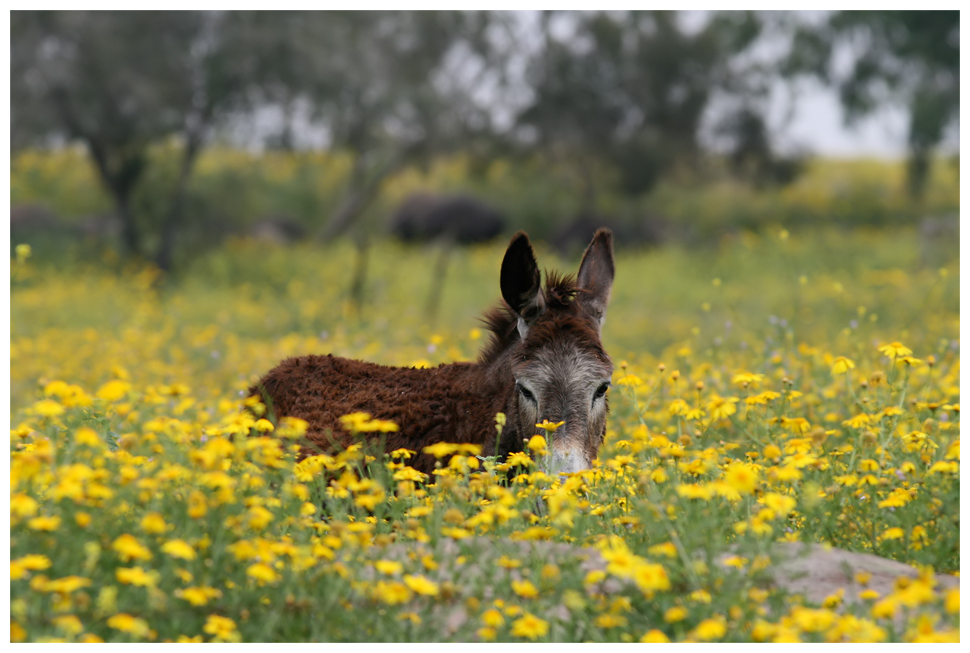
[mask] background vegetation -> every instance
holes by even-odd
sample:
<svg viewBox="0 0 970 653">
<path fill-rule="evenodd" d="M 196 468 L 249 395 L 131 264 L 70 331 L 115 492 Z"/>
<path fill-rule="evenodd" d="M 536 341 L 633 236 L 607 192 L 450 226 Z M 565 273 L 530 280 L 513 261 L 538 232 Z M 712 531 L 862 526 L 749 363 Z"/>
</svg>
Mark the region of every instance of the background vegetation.
<svg viewBox="0 0 970 653">
<path fill-rule="evenodd" d="M 958 130 L 959 16 L 957 12 L 710 12 L 689 16 L 676 12 L 125 12 L 19 12 L 12 13 L 11 88 L 14 202 L 36 202 L 66 214 L 97 212 L 83 233 L 112 244 L 121 256 L 151 261 L 169 273 L 196 256 L 200 243 L 213 243 L 259 218 L 287 218 L 303 226 L 298 235 L 328 242 L 346 233 L 361 243 L 410 191 L 463 190 L 497 204 L 507 215 L 506 229 L 527 227 L 541 236 L 576 220 L 617 220 L 642 241 L 688 240 L 770 222 L 907 223 L 956 208 L 956 157 L 939 174 L 939 150 Z M 888 173 L 875 164 L 843 180 L 844 171 L 830 162 L 810 163 L 813 143 L 785 144 L 785 123 L 767 117 L 779 85 L 795 94 L 804 80 L 815 80 L 839 90 L 847 121 L 890 106 L 908 114 L 907 170 Z M 28 148 L 57 149 L 51 159 Z M 807 169 L 810 182 L 797 182 Z"/>
</svg>

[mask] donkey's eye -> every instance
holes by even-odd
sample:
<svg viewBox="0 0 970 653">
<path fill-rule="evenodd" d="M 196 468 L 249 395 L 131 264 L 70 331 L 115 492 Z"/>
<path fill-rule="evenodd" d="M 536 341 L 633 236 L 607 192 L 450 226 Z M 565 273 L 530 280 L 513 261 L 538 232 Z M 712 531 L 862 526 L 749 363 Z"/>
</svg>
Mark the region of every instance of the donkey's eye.
<svg viewBox="0 0 970 653">
<path fill-rule="evenodd" d="M 516 387 L 519 393 L 527 400 L 531 402 L 535 403 L 536 401 L 535 397 L 531 391 L 526 388 L 522 385 L 517 383 Z"/>
<path fill-rule="evenodd" d="M 599 386 L 596 391 L 594 397 L 596 399 L 603 397 L 611 386 L 611 382 L 605 382 Z"/>
</svg>

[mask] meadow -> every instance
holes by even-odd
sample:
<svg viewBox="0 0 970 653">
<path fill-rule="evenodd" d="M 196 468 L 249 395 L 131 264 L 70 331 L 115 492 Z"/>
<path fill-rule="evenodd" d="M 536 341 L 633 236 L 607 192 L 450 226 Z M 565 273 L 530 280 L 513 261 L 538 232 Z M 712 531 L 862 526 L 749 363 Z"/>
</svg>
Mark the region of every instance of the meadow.
<svg viewBox="0 0 970 653">
<path fill-rule="evenodd" d="M 507 479 L 507 467 L 472 447 L 438 446 L 441 467 L 428 479 L 408 466 L 409 451 L 378 453 L 366 443 L 388 425 L 355 415 L 362 443 L 338 454 L 295 460 L 302 423 L 266 420 L 245 396 L 248 386 L 285 356 L 324 352 L 388 364 L 426 366 L 474 358 L 489 335 L 475 317 L 499 299 L 498 273 L 505 242 L 454 252 L 435 320 L 423 312 L 433 279 L 433 248 L 373 245 L 361 306 L 351 301 L 350 274 L 356 253 L 350 244 L 282 246 L 238 239 L 195 260 L 175 284 L 158 284 L 156 271 L 108 260 L 56 265 L 37 260 L 22 246 L 11 263 L 11 640 L 20 641 L 959 641 L 959 590 L 938 587 L 931 572 L 959 575 L 959 256 L 957 242 L 930 240 L 912 227 L 874 230 L 825 227 L 789 232 L 779 227 L 737 232 L 698 248 L 617 249 L 617 275 L 602 338 L 616 365 L 606 443 L 593 469 L 560 481 L 545 473 L 541 439 L 516 459 L 526 470 Z M 817 605 L 767 583 L 775 543 L 798 541 L 875 554 L 918 567 L 921 575 L 886 592 L 863 588 L 857 598 L 834 594 Z M 540 263 L 572 272 L 578 263 L 539 248 Z"/>
</svg>

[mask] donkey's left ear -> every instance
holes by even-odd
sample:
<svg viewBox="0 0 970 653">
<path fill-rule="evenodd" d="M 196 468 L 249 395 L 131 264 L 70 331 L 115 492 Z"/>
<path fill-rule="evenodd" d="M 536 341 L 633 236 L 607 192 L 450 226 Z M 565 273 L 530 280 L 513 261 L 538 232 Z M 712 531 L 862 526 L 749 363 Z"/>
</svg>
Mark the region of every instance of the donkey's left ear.
<svg viewBox="0 0 970 653">
<path fill-rule="evenodd" d="M 609 302 L 615 271 L 613 256 L 612 231 L 602 227 L 596 232 L 583 257 L 577 277 L 577 285 L 580 291 L 576 300 L 586 314 L 590 316 L 600 329 L 605 319 L 606 308 Z"/>
</svg>

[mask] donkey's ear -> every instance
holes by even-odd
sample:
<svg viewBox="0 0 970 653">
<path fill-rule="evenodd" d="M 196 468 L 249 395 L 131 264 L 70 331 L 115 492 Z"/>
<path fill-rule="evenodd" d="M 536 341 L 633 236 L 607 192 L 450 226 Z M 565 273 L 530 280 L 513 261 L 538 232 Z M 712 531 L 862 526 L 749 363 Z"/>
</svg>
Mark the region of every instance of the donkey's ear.
<svg viewBox="0 0 970 653">
<path fill-rule="evenodd" d="M 500 281 L 502 296 L 518 317 L 518 328 L 521 338 L 525 337 L 529 326 L 544 310 L 545 303 L 541 287 L 541 277 L 528 236 L 520 231 L 512 238 L 503 260 L 501 268 Z"/>
<path fill-rule="evenodd" d="M 593 319 L 598 327 L 602 327 L 610 295 L 615 272 L 613 257 L 612 232 L 608 229 L 601 228 L 595 234 L 584 254 L 577 277 L 577 285 L 580 290 L 577 300 L 585 313 Z"/>
</svg>

